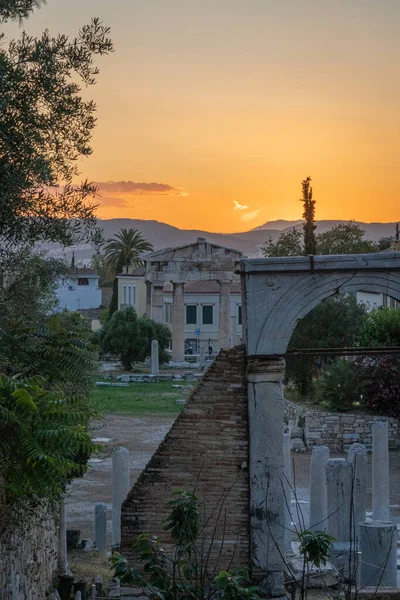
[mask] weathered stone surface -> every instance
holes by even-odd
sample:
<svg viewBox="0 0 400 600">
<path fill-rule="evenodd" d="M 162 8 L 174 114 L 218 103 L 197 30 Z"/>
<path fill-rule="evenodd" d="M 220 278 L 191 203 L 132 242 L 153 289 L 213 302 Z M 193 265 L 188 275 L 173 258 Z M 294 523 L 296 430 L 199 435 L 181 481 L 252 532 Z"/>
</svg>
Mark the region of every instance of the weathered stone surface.
<svg viewBox="0 0 400 600">
<path fill-rule="evenodd" d="M 326 471 L 326 465 L 329 458 L 329 449 L 326 445 L 312 448 L 311 464 L 310 467 L 310 529 L 324 531 L 327 529 L 327 494 Z"/>
<path fill-rule="evenodd" d="M 309 564 L 308 572 L 305 581 L 306 588 L 320 588 L 331 587 L 337 585 L 339 581 L 339 572 L 330 562 L 317 568 L 314 564 Z M 289 578 L 293 578 L 297 581 L 301 581 L 303 576 L 304 562 L 303 558 L 298 557 L 288 561 L 287 566 L 287 573 Z"/>
<path fill-rule="evenodd" d="M 299 438 L 295 438 L 291 440 L 291 444 L 290 446 L 292 451 L 294 451 L 301 452 L 306 450 L 306 447 L 303 440 Z"/>
<path fill-rule="evenodd" d="M 15 510 L 10 513 L 10 523 L 13 523 L 12 529 L 7 525 L 0 538 L 0 596 L 2 600 L 42 600 L 51 586 L 53 578 L 58 566 L 59 540 L 54 520 L 46 504 L 35 506 L 35 511 L 30 511 L 28 515 Z M 3 516 L 6 508 L 2 505 Z"/>
<path fill-rule="evenodd" d="M 327 532 L 339 542 L 345 542 L 349 541 L 351 537 L 350 520 L 351 500 L 352 478 L 352 466 L 344 459 L 329 459 L 326 464 L 327 500 L 328 526 Z"/>
<path fill-rule="evenodd" d="M 373 522 L 371 523 L 362 523 L 360 526 L 360 543 L 361 557 L 360 584 L 363 586 L 380 586 L 397 587 L 397 529 L 395 523 Z"/>
<path fill-rule="evenodd" d="M 348 462 L 352 465 L 353 473 L 352 477 L 353 497 L 353 514 L 352 525 L 354 528 L 357 542 L 359 537 L 359 527 L 360 523 L 365 521 L 366 516 L 367 482 L 367 452 L 365 446 L 361 444 L 353 444 L 348 451 Z"/>
<path fill-rule="evenodd" d="M 130 488 L 129 471 L 129 451 L 125 448 L 114 448 L 112 456 L 112 546 L 117 547 L 120 545 L 121 535 L 121 504 L 126 498 Z"/>
<path fill-rule="evenodd" d="M 372 504 L 373 520 L 388 522 L 390 517 L 389 500 L 389 465 L 388 442 L 388 426 L 387 422 L 377 421 L 372 425 L 372 442 L 373 446 L 372 453 Z"/>
<path fill-rule="evenodd" d="M 159 345 L 157 340 L 152 340 L 151 345 L 151 371 L 152 375 L 159 375 Z"/>
</svg>

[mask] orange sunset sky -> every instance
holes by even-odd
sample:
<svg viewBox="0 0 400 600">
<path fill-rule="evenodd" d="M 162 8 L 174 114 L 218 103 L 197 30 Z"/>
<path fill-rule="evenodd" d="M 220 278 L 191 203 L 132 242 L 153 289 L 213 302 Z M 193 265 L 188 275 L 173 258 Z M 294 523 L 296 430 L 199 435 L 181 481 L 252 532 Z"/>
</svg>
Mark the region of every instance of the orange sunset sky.
<svg viewBox="0 0 400 600">
<path fill-rule="evenodd" d="M 124 217 L 159 220 L 179 227 L 229 232 L 249 230 L 271 219 L 296 219 L 301 216 L 300 181 L 311 174 L 319 219 L 353 219 L 365 221 L 396 221 L 400 219 L 400 0 L 49 0 L 46 6 L 36 12 L 23 26 L 30 34 L 39 34 L 44 28 L 72 35 L 94 15 L 110 26 L 116 52 L 99 60 L 100 73 L 97 85 L 82 93 L 98 104 L 98 123 L 93 140 L 94 156 L 81 162 L 82 177 L 99 183 L 100 193 L 98 215 L 103 218 Z M 20 34 L 20 26 L 8 23 L 3 29 L 9 39 Z"/>
</svg>

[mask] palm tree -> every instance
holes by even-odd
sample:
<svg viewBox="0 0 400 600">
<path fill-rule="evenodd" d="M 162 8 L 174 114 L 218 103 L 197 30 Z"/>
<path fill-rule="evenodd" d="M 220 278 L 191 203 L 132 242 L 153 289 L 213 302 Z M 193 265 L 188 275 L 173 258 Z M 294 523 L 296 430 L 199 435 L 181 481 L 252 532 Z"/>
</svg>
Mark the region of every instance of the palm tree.
<svg viewBox="0 0 400 600">
<path fill-rule="evenodd" d="M 140 255 L 144 252 L 151 251 L 153 248 L 152 244 L 146 241 L 142 233 L 135 229 L 122 229 L 112 238 L 108 241 L 105 247 L 105 254 L 107 265 L 110 271 L 115 274 L 122 271 L 123 267 L 133 267 L 140 266 L 143 262 Z"/>
</svg>

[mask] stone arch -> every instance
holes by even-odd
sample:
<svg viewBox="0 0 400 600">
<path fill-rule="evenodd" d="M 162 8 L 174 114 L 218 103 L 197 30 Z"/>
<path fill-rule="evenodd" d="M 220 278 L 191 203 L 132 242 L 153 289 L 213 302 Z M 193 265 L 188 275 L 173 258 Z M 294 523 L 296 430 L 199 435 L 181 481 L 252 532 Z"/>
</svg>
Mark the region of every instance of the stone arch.
<svg viewBox="0 0 400 600">
<path fill-rule="evenodd" d="M 299 257 L 283 259 L 261 259 L 253 261 L 245 261 L 244 292 L 244 303 L 246 314 L 246 328 L 248 355 L 284 355 L 290 339 L 298 320 L 302 318 L 323 300 L 336 294 L 363 291 L 382 293 L 400 301 L 400 253 L 367 255 L 319 257 Z"/>
<path fill-rule="evenodd" d="M 283 358 L 296 323 L 323 300 L 336 294 L 359 291 L 379 292 L 400 300 L 400 252 L 365 255 L 298 257 L 242 260 L 242 297 L 244 330 L 247 354 L 248 407 L 249 419 L 250 526 L 252 563 L 263 570 L 264 576 L 262 586 L 267 596 L 284 596 L 283 557 L 285 550 L 285 508 L 283 464 L 284 415 L 283 386 L 285 363 Z"/>
</svg>

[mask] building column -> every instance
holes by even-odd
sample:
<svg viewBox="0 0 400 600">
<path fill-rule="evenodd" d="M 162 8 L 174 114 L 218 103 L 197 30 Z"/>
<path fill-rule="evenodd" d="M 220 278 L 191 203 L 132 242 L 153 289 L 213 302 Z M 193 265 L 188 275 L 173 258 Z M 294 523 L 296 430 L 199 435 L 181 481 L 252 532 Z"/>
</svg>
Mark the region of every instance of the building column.
<svg viewBox="0 0 400 600">
<path fill-rule="evenodd" d="M 172 362 L 183 362 L 185 358 L 184 347 L 185 334 L 184 333 L 185 316 L 184 305 L 184 295 L 183 282 L 173 282 L 172 320 Z"/>
<path fill-rule="evenodd" d="M 152 286 L 151 311 L 151 319 L 158 323 L 163 323 L 163 295 L 164 283 L 153 283 Z"/>
<path fill-rule="evenodd" d="M 220 280 L 218 282 L 220 287 L 219 296 L 219 312 L 218 335 L 218 340 L 219 348 L 221 349 L 230 347 L 230 291 L 231 280 Z"/>
<path fill-rule="evenodd" d="M 151 319 L 152 317 L 151 311 L 152 301 L 152 286 L 151 281 L 146 281 L 146 316 Z"/>
<path fill-rule="evenodd" d="M 264 578 L 260 589 L 262 598 L 279 597 L 284 596 L 285 521 L 284 466 L 283 440 L 284 436 L 284 411 L 283 382 L 285 370 L 285 359 L 262 357 L 249 357 L 247 377 L 248 381 L 249 440 L 250 502 L 250 514 L 252 563 L 264 572 Z"/>
</svg>

